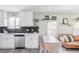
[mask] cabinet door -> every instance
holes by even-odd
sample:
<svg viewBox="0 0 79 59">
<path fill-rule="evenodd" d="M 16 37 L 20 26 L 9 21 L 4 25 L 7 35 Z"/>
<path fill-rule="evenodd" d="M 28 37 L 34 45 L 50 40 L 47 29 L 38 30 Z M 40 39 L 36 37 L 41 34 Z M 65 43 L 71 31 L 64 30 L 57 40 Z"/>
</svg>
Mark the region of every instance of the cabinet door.
<svg viewBox="0 0 79 59">
<path fill-rule="evenodd" d="M 25 47 L 28 48 L 38 48 L 38 36 L 33 34 L 29 34 L 25 36 Z"/>
<path fill-rule="evenodd" d="M 33 26 L 33 12 L 29 11 L 20 11 L 20 26 Z"/>
<path fill-rule="evenodd" d="M 31 37 L 30 41 L 31 39 L 31 48 L 38 48 L 38 35 L 34 34 L 32 34 Z"/>
<path fill-rule="evenodd" d="M 12 36 L 8 36 L 10 37 L 6 37 L 7 42 L 7 46 L 8 50 L 9 48 L 14 49 L 15 48 L 14 43 L 14 37 Z"/>
<path fill-rule="evenodd" d="M 7 47 L 7 41 L 5 36 L 1 36 L 0 43 L 1 44 L 0 47 L 2 49 L 6 49 Z"/>
<path fill-rule="evenodd" d="M 14 38 L 9 35 L 4 35 L 0 37 L 0 47 L 1 49 L 5 49 L 14 48 Z"/>
<path fill-rule="evenodd" d="M 26 34 L 25 37 L 25 48 L 32 48 L 32 44 L 31 46 L 32 43 L 31 40 L 31 36 L 30 35 L 32 34 Z"/>
</svg>

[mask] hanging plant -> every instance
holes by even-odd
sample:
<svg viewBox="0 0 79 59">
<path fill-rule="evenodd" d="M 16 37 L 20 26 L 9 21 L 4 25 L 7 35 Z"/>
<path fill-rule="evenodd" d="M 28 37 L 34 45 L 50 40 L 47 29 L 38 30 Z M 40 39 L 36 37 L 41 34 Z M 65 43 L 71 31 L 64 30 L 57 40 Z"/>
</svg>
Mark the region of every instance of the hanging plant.
<svg viewBox="0 0 79 59">
<path fill-rule="evenodd" d="M 36 23 L 40 20 L 35 18 L 34 20 L 35 26 L 36 24 Z"/>
</svg>

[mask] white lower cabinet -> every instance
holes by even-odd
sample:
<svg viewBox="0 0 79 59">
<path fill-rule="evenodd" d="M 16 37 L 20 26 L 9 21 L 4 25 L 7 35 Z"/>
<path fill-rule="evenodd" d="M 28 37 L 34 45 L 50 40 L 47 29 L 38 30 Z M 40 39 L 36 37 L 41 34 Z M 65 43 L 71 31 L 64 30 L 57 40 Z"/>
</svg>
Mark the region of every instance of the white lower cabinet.
<svg viewBox="0 0 79 59">
<path fill-rule="evenodd" d="M 5 37 L 3 36 L 1 36 L 0 39 L 0 49 L 8 48 L 7 47 L 7 41 Z"/>
<path fill-rule="evenodd" d="M 10 34 L 0 34 L 0 49 L 14 49 L 15 47 L 15 42 L 14 35 Z M 25 48 L 38 48 L 38 34 L 35 33 L 31 34 L 33 33 L 29 33 L 25 34 Z"/>
<path fill-rule="evenodd" d="M 38 34 L 33 34 L 29 33 L 31 34 L 26 34 L 25 37 L 25 48 L 38 48 Z"/>
<path fill-rule="evenodd" d="M 15 47 L 14 35 L 7 37 L 6 41 L 7 39 L 7 45 L 8 47 L 6 48 L 12 49 L 16 48 Z"/>
<path fill-rule="evenodd" d="M 0 49 L 14 49 L 15 48 L 14 43 L 14 35 L 1 35 L 0 38 Z"/>
</svg>

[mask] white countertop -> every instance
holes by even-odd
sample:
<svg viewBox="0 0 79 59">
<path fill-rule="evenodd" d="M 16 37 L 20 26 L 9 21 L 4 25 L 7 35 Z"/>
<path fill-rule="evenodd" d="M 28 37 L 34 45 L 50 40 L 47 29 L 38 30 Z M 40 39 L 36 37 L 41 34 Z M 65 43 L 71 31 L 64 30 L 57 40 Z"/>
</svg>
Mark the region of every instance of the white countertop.
<svg viewBox="0 0 79 59">
<path fill-rule="evenodd" d="M 39 34 L 37 33 L 0 33 L 0 34 L 4 35 L 2 34 Z"/>
<path fill-rule="evenodd" d="M 60 41 L 54 37 L 52 36 L 43 36 L 43 39 L 44 43 L 60 43 Z"/>
</svg>

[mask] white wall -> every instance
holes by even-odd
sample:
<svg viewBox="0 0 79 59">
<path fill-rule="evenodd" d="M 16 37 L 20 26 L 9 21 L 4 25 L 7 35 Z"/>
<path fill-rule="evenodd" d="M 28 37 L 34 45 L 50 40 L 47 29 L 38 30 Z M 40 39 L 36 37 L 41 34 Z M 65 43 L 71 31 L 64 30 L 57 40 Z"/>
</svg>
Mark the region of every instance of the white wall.
<svg viewBox="0 0 79 59">
<path fill-rule="evenodd" d="M 2 10 L 0 10 L 0 26 L 4 26 L 4 11 Z"/>
<path fill-rule="evenodd" d="M 35 13 L 34 16 L 34 18 L 38 18 L 39 20 L 44 19 L 45 15 L 49 15 L 51 19 L 51 16 L 57 16 L 57 23 L 58 27 L 56 28 L 58 28 L 57 32 L 59 33 L 57 34 L 66 33 L 70 33 L 75 35 L 79 34 L 79 25 L 71 26 L 63 25 L 59 23 L 62 23 L 62 19 L 64 18 L 68 18 L 69 22 L 71 23 L 72 20 L 75 20 L 76 17 L 79 17 L 79 13 Z M 76 30 L 76 28 L 77 28 L 77 29 Z"/>
</svg>

